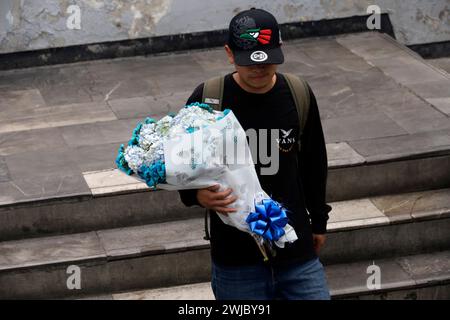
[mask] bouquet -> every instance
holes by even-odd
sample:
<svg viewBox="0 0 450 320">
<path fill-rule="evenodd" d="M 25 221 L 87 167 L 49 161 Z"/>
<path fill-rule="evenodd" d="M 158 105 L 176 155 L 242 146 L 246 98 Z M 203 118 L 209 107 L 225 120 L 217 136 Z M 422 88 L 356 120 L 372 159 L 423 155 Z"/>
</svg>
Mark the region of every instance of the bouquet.
<svg viewBox="0 0 450 320">
<path fill-rule="evenodd" d="M 176 114 L 170 114 L 157 121 L 149 117 L 137 125 L 127 146 L 121 145 L 116 160 L 117 167 L 128 175 L 134 175 L 137 179 L 142 180 L 150 187 L 168 190 L 195 189 L 205 188 L 219 183 L 222 191 L 230 187 L 239 199 L 229 206 L 235 208 L 237 212 L 226 215 L 218 214 L 222 221 L 252 235 L 266 260 L 268 259 L 267 249 L 273 256 L 275 252 L 273 245 L 283 248 L 286 242 L 293 242 L 298 239 L 295 230 L 289 225 L 285 208 L 267 195 L 262 188 L 256 173 L 244 131 L 231 110 L 226 109 L 222 112 L 216 111 L 206 104 L 194 103 L 183 108 Z"/>
</svg>

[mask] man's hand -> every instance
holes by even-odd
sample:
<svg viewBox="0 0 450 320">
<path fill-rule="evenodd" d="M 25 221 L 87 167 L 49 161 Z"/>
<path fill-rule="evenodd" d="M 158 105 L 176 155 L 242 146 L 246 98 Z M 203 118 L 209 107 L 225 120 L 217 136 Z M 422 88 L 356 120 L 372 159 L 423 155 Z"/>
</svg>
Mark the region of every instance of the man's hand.
<svg viewBox="0 0 450 320">
<path fill-rule="evenodd" d="M 315 250 L 317 255 L 318 255 L 321 249 L 325 243 L 326 239 L 326 235 L 322 234 L 313 234 L 313 242 L 314 250 Z"/>
<path fill-rule="evenodd" d="M 220 185 L 215 185 L 210 187 L 202 189 L 197 190 L 197 199 L 200 204 L 204 207 L 225 215 L 238 211 L 234 208 L 227 208 L 227 206 L 231 204 L 237 200 L 236 196 L 230 196 L 233 191 L 231 188 L 229 188 L 223 191 L 219 192 Z"/>
</svg>

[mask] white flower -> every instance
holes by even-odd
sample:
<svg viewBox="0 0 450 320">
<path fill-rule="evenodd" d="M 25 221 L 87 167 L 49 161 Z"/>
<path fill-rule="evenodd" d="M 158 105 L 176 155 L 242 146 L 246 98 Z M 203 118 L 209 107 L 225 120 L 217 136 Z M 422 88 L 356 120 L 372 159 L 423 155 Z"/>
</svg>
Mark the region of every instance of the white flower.
<svg viewBox="0 0 450 320">
<path fill-rule="evenodd" d="M 130 168 L 135 172 L 137 172 L 144 162 L 144 150 L 140 147 L 136 145 L 134 146 L 129 146 L 125 149 L 124 156 Z"/>
<path fill-rule="evenodd" d="M 144 150 L 148 150 L 153 143 L 157 140 L 159 139 L 159 138 L 155 131 L 155 123 L 150 123 L 152 124 L 143 124 L 140 131 L 139 144 L 139 146 L 143 148 Z"/>
<path fill-rule="evenodd" d="M 197 106 L 191 106 L 186 108 L 182 108 L 175 117 L 165 116 L 155 123 L 143 124 L 139 132 L 138 145 L 128 146 L 124 152 L 124 156 L 130 168 L 136 173 L 142 165 L 151 166 L 155 161 L 159 160 L 164 161 L 164 141 L 186 134 L 189 128 L 200 129 L 216 122 L 217 116 L 223 114 L 220 112 L 211 112 Z M 217 158 L 210 165 L 216 166 Z M 214 156 L 214 152 L 211 154 Z"/>
<path fill-rule="evenodd" d="M 173 119 L 171 116 L 166 116 L 162 118 L 156 123 L 156 127 L 155 129 L 158 134 L 162 137 L 166 137 L 169 133 Z"/>
</svg>

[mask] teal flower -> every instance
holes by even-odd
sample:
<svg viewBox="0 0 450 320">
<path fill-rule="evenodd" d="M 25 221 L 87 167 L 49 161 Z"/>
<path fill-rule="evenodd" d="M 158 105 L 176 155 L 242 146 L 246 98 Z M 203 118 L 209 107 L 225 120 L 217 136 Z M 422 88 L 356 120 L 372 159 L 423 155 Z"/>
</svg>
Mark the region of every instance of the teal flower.
<svg viewBox="0 0 450 320">
<path fill-rule="evenodd" d="M 145 120 L 145 124 L 147 124 L 156 123 L 156 122 L 153 118 L 147 117 Z"/>
<path fill-rule="evenodd" d="M 145 180 L 146 183 L 149 187 L 156 188 L 157 184 L 166 182 L 165 165 L 163 161 L 159 160 L 157 160 L 149 166 L 145 165 L 141 166 L 138 172 L 138 174 L 141 178 Z"/>
<path fill-rule="evenodd" d="M 192 133 L 196 131 L 198 129 L 195 127 L 188 127 L 186 130 L 187 133 Z"/>
<path fill-rule="evenodd" d="M 124 172 L 129 175 L 133 174 L 133 172 L 131 168 L 128 165 L 127 161 L 125 160 L 124 153 L 124 145 L 122 144 L 119 149 L 117 157 L 116 156 L 115 162 L 118 168 Z"/>
<path fill-rule="evenodd" d="M 223 115 L 218 116 L 216 120 L 217 121 L 221 120 L 232 110 L 228 109 L 224 109 L 223 111 Z"/>
<path fill-rule="evenodd" d="M 137 145 L 139 144 L 139 139 L 140 131 L 142 127 L 142 123 L 138 123 L 138 124 L 134 130 L 133 131 L 132 138 L 129 140 L 128 145 L 128 146 Z"/>
</svg>

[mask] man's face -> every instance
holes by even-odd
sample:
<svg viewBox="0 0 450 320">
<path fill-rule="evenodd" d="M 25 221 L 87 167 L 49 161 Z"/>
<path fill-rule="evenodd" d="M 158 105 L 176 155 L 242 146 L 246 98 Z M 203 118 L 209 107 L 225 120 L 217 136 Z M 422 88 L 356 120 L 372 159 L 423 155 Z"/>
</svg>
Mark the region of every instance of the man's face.
<svg viewBox="0 0 450 320">
<path fill-rule="evenodd" d="M 228 57 L 230 63 L 235 65 L 236 70 L 239 75 L 240 79 L 248 86 L 255 89 L 258 89 L 266 87 L 270 85 L 272 81 L 273 77 L 277 70 L 278 65 L 274 64 L 263 64 L 248 66 L 239 66 L 235 64 L 234 57 L 232 52 L 230 48 L 226 45 L 225 47 Z"/>
<path fill-rule="evenodd" d="M 266 64 L 268 65 L 260 64 L 262 65 L 245 66 L 241 66 L 235 65 L 236 70 L 238 73 L 242 81 L 246 83 L 249 86 L 256 89 L 267 87 L 272 81 L 274 75 L 277 69 L 277 65 L 273 64 Z"/>
</svg>

